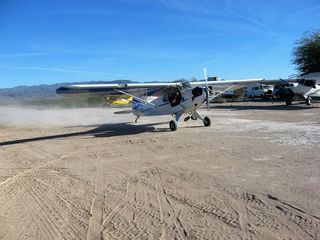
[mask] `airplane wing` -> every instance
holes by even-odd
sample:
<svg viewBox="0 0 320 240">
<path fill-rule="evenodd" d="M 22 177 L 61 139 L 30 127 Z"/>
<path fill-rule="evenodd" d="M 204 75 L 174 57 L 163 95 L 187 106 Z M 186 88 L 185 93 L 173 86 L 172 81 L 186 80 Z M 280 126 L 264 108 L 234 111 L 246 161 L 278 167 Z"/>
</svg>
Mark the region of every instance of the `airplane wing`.
<svg viewBox="0 0 320 240">
<path fill-rule="evenodd" d="M 96 96 L 117 96 L 122 95 L 141 96 L 146 95 L 150 96 L 155 95 L 160 92 L 167 88 L 181 85 L 181 82 L 162 82 L 160 83 L 147 83 L 107 84 L 83 84 L 64 86 L 57 89 L 56 92 L 58 95 L 69 96 L 79 95 Z M 236 88 L 239 87 L 255 83 L 281 85 L 290 82 L 296 82 L 302 79 L 278 79 L 274 80 L 258 79 L 243 79 L 241 80 L 231 80 L 207 81 L 201 81 L 189 82 L 192 87 L 209 85 L 207 86 L 232 86 Z"/>
<path fill-rule="evenodd" d="M 207 81 L 191 82 L 191 85 L 194 86 L 203 86 L 207 84 L 209 86 L 228 86 L 232 85 L 237 86 L 243 86 L 257 83 L 262 84 L 273 84 L 275 85 L 282 84 L 290 82 L 295 82 L 298 80 L 296 79 L 243 79 L 241 80 L 225 80 L 211 81 Z"/>
<path fill-rule="evenodd" d="M 64 86 L 57 89 L 56 92 L 59 95 L 67 96 L 82 95 L 92 95 L 109 96 L 126 95 L 124 94 L 137 96 L 146 95 L 153 95 L 167 87 L 179 85 L 181 83 L 129 83 L 127 84 L 84 84 Z"/>
<path fill-rule="evenodd" d="M 320 72 L 313 72 L 308 74 L 307 74 L 301 77 L 303 80 L 310 80 L 316 82 L 318 84 L 320 84 Z"/>
</svg>

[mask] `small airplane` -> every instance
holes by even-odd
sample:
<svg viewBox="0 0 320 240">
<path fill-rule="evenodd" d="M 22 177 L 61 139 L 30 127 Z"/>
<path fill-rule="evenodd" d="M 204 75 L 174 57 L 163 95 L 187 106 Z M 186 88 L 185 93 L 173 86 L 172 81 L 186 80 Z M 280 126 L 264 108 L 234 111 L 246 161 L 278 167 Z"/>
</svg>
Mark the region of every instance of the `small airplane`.
<svg viewBox="0 0 320 240">
<path fill-rule="evenodd" d="M 126 96 L 126 95 L 124 96 L 105 96 L 104 99 L 108 106 L 109 105 L 128 105 L 132 103 L 133 99 L 134 98 L 130 96 Z"/>
<path fill-rule="evenodd" d="M 290 95 L 287 99 L 286 101 L 286 105 L 291 105 L 294 97 L 297 96 L 300 98 L 304 99 L 307 105 L 311 105 L 312 101 L 312 97 L 320 97 L 320 72 L 313 72 L 315 73 L 310 73 L 306 75 L 302 76 L 302 78 L 298 79 L 292 79 L 291 83 L 289 78 L 284 81 L 288 82 L 283 85 L 287 91 L 289 91 Z"/>
<path fill-rule="evenodd" d="M 219 96 L 225 92 L 233 88 L 254 83 L 287 85 L 287 87 L 293 94 L 311 97 L 308 93 L 314 88 L 318 89 L 313 94 L 319 91 L 319 83 L 316 87 L 308 85 L 310 81 L 316 81 L 313 79 L 284 79 L 274 80 L 256 79 L 228 80 L 208 81 L 206 70 L 204 68 L 205 76 L 205 81 L 160 83 L 149 83 L 105 84 L 93 84 L 73 85 L 61 87 L 56 90 L 56 94 L 65 96 L 80 95 L 100 95 L 101 97 L 112 96 L 127 96 L 132 97 L 132 113 L 136 116 L 135 123 L 141 116 L 150 116 L 171 115 L 175 118 L 169 122 L 169 126 L 172 131 L 176 131 L 181 123 L 182 116 L 185 115 L 184 121 L 201 119 L 205 127 L 210 127 L 212 120 L 207 116 L 201 116 L 197 111 L 205 102 L 209 110 L 209 102 L 213 99 Z M 217 85 L 220 86 L 229 86 L 218 94 L 213 94 L 213 87 Z M 302 93 L 301 89 L 306 89 Z"/>
</svg>

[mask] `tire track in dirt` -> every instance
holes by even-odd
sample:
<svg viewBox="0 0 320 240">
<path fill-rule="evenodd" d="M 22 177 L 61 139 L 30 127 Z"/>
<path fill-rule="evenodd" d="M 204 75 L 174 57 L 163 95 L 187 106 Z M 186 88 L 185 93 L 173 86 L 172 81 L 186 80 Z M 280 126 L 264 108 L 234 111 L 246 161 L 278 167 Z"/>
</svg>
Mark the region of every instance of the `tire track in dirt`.
<svg viewBox="0 0 320 240">
<path fill-rule="evenodd" d="M 102 229 L 104 239 L 158 239 L 161 235 L 159 227 L 161 226 L 166 227 L 168 231 L 170 228 L 170 224 L 161 222 L 159 211 L 153 207 L 158 205 L 155 188 L 151 191 L 142 184 L 147 176 L 143 173 L 126 180 L 126 188 L 124 196 L 117 189 L 113 189 L 112 185 L 106 188 L 106 207 L 113 205 L 103 222 Z M 153 201 L 151 202 L 151 197 Z"/>
<path fill-rule="evenodd" d="M 318 239 L 320 236 L 320 221 L 318 217 L 308 214 L 302 210 L 276 198 L 270 195 L 254 194 L 247 193 L 243 195 L 244 200 L 246 203 L 249 211 L 261 224 L 255 226 L 256 231 L 261 231 L 261 226 L 276 232 L 280 237 L 283 229 L 289 229 L 292 237 L 300 239 Z"/>
<path fill-rule="evenodd" d="M 220 181 L 220 182 L 217 186 L 215 185 L 214 193 L 216 195 L 217 204 L 209 205 L 191 199 L 186 197 L 183 199 L 177 194 L 176 189 L 170 190 L 170 188 L 165 190 L 165 194 L 170 197 L 169 203 L 174 204 L 175 208 L 174 209 L 180 208 L 184 212 L 190 212 L 188 218 L 193 214 L 204 214 L 215 219 L 228 226 L 234 229 L 234 233 L 238 232 L 242 236 L 241 239 L 264 238 L 276 231 L 281 235 L 281 231 L 277 231 L 276 227 L 282 222 L 286 223 L 285 225 L 290 231 L 293 234 L 301 239 L 311 239 L 316 237 L 315 233 L 311 234 L 308 233 L 307 226 L 302 226 L 298 223 L 299 226 L 296 226 L 286 218 L 280 216 L 286 214 L 281 212 L 279 208 L 276 212 L 270 213 L 271 203 L 267 204 L 268 208 L 260 209 L 261 214 L 266 216 L 271 215 L 272 218 L 276 219 L 274 222 L 274 229 L 272 226 L 268 226 L 261 228 L 261 226 L 256 227 L 256 220 L 253 215 L 249 204 L 232 192 L 232 186 L 226 186 L 225 183 Z M 161 194 L 159 194 L 159 190 L 157 190 L 161 216 L 161 222 L 165 219 L 169 222 L 171 221 L 170 216 L 164 209 L 166 208 Z M 187 224 L 185 228 L 189 230 L 189 235 L 191 238 L 193 230 L 189 226 L 193 224 L 187 220 Z M 144 182 L 142 183 L 151 189 L 154 187 Z M 226 201 L 227 205 L 221 205 L 220 201 Z M 241 192 L 246 193 L 245 189 L 242 189 Z M 315 230 L 318 226 L 315 226 L 311 229 Z M 231 209 L 234 209 L 234 215 L 231 210 Z M 299 219 L 299 216 L 292 219 Z M 155 186 L 159 189 L 159 184 Z M 157 169 L 152 172 L 158 172 Z M 282 210 L 286 210 L 286 208 L 281 208 Z M 152 169 L 148 172 L 151 173 Z M 176 215 L 180 218 L 179 214 Z M 158 157 L 154 156 L 152 157 L 156 158 Z M 167 174 L 165 174 L 165 175 L 167 179 Z M 204 237 L 206 235 L 200 235 Z"/>
<path fill-rule="evenodd" d="M 209 206 L 185 197 L 183 199 L 178 195 L 168 189 L 164 190 L 162 180 L 160 179 L 162 186 L 162 188 L 166 198 L 161 196 L 161 191 L 156 189 L 162 189 L 156 182 L 157 181 L 154 176 L 160 170 L 152 168 L 144 170 L 140 174 L 145 175 L 141 179 L 138 175 L 135 182 L 139 182 L 138 187 L 139 192 L 144 192 L 144 197 L 140 196 L 141 194 L 137 194 L 141 201 L 131 205 L 136 213 L 143 211 L 145 218 L 150 216 L 150 221 L 156 221 L 159 229 L 161 228 L 161 234 L 155 239 L 164 238 L 181 238 L 180 233 L 182 233 L 184 238 L 188 238 L 193 239 L 197 238 L 204 239 L 211 239 L 207 236 L 215 236 L 212 230 L 209 235 L 198 228 L 193 230 L 194 226 L 199 226 L 199 221 L 192 220 L 193 218 L 200 214 L 206 223 L 211 222 L 223 227 L 224 226 L 231 229 L 241 230 L 239 222 L 235 219 L 236 215 L 235 214 L 231 215 L 223 209 L 218 208 L 220 207 Z M 154 207 L 159 207 L 160 216 L 155 216 L 152 209 L 157 209 Z M 154 195 L 155 200 L 151 206 L 150 197 Z M 174 223 L 173 215 L 177 219 Z M 182 223 L 182 216 L 183 215 L 184 220 Z M 166 209 L 172 209 L 170 212 Z M 179 232 L 178 228 L 180 228 L 180 232 Z"/>
<path fill-rule="evenodd" d="M 55 236 L 59 236 L 62 238 L 76 238 L 80 236 L 79 231 L 79 227 L 85 223 L 81 222 L 77 216 L 73 216 L 78 212 L 73 211 L 70 207 L 71 204 L 67 203 L 65 199 L 58 195 L 49 191 L 47 187 L 41 184 L 37 179 L 33 178 L 25 177 L 27 178 L 20 178 L 19 183 L 26 189 L 28 193 L 31 198 L 29 201 L 32 208 L 37 210 L 41 208 L 41 212 L 37 215 L 42 217 L 47 223 L 45 226 L 46 230 L 55 232 Z"/>
<path fill-rule="evenodd" d="M 89 221 L 89 226 L 87 234 L 87 239 L 90 240 L 102 239 L 101 233 L 103 217 L 104 192 L 104 184 L 105 186 L 104 177 L 102 164 L 102 160 L 99 156 L 95 155 L 94 159 L 97 164 L 96 169 L 96 182 L 95 193 L 91 206 L 91 217 Z"/>
<path fill-rule="evenodd" d="M 43 158 L 49 158 L 50 160 L 45 163 L 38 165 L 37 167 L 29 168 L 28 169 L 17 173 L 8 178 L 4 181 L 0 183 L 0 187 L 5 185 L 16 180 L 17 178 L 22 177 L 33 174 L 39 174 L 36 172 L 41 171 L 43 171 L 45 169 L 50 165 L 65 159 L 72 155 L 72 154 L 65 155 L 59 156 L 54 156 L 50 154 L 43 152 L 41 152 L 37 149 L 34 147 L 29 147 L 27 151 L 35 158 L 39 157 L 39 156 Z M 17 168 L 10 168 L 13 170 L 17 170 Z"/>
<path fill-rule="evenodd" d="M 2 191 L 6 186 L 19 184 L 21 194 L 20 198 L 13 196 L 9 196 L 10 200 L 7 202 L 11 202 L 13 200 L 23 206 L 22 210 L 27 212 L 24 214 L 19 211 L 19 215 L 29 215 L 29 216 L 19 229 L 8 232 L 7 237 L 9 239 L 17 239 L 17 237 L 22 238 L 24 234 L 28 231 L 27 226 L 34 226 L 41 234 L 38 238 L 44 239 L 63 238 L 73 239 L 82 236 L 87 224 L 80 210 L 73 211 L 76 209 L 73 204 L 61 195 L 59 190 L 50 186 L 45 180 L 54 179 L 59 180 L 59 179 L 55 172 L 48 174 L 55 167 L 48 167 L 51 165 L 61 160 L 65 159 L 68 155 L 57 157 L 41 150 L 35 150 L 31 147 L 27 152 L 31 155 L 33 151 L 34 157 L 50 160 L 39 166 L 27 170 L 15 168 L 11 169 L 12 174 L 13 176 L 0 186 Z"/>
<path fill-rule="evenodd" d="M 134 184 L 128 181 L 126 191 L 124 198 L 121 198 L 116 200 L 118 203 L 109 213 L 104 219 L 101 225 L 101 229 L 100 232 L 102 233 L 111 223 L 114 219 L 115 218 L 121 216 L 121 210 L 125 207 L 132 207 L 135 201 L 136 203 L 137 193 L 137 186 Z M 132 220 L 134 220 L 135 216 L 134 214 L 132 217 Z"/>
<path fill-rule="evenodd" d="M 28 197 L 24 198 L 24 202 L 28 205 L 28 209 L 30 209 L 33 221 L 36 217 L 41 220 L 38 225 L 40 231 L 44 234 L 43 236 L 48 239 L 52 237 L 57 236 L 61 237 L 63 234 L 59 228 L 56 223 L 59 219 L 56 215 L 56 209 L 54 205 L 52 207 L 52 202 L 45 201 L 42 195 L 41 190 L 39 190 L 34 182 L 26 178 L 18 180 L 21 185 L 25 188 L 27 193 L 28 193 Z M 43 214 L 49 212 L 51 214 Z"/>
<path fill-rule="evenodd" d="M 160 175 L 159 171 L 160 170 L 156 168 L 152 171 L 148 170 L 153 177 L 156 186 L 156 190 L 158 197 L 159 207 L 160 205 L 161 221 L 163 222 L 168 221 L 167 217 L 169 217 L 171 221 L 172 221 L 178 232 L 182 240 L 183 239 L 187 239 L 187 232 L 182 223 L 179 217 L 175 212 L 167 196 L 162 184 Z M 161 239 L 166 239 L 167 234 L 165 230 L 166 229 L 162 229 L 162 234 L 160 238 Z"/>
<path fill-rule="evenodd" d="M 169 195 L 171 199 L 180 204 L 186 209 L 190 211 L 195 211 L 202 214 L 214 219 L 230 227 L 240 229 L 240 227 L 239 222 L 236 221 L 234 216 L 226 212 L 226 209 L 221 209 L 221 207 L 211 205 L 209 206 L 199 201 L 194 201 L 196 200 L 184 196 L 183 199 L 178 194 L 178 192 L 173 191 L 169 189 L 166 189 L 165 192 L 168 197 Z M 218 196 L 222 199 L 223 199 L 225 205 L 229 200 L 230 196 L 229 195 L 225 196 L 222 194 L 218 194 Z M 151 184 L 146 184 L 149 188 L 153 187 L 149 185 Z"/>
<path fill-rule="evenodd" d="M 26 214 L 30 214 L 31 218 L 28 218 L 28 223 L 22 226 L 26 226 L 20 228 L 15 231 L 11 231 L 8 235 L 8 239 L 16 239 L 21 237 L 21 236 L 27 228 L 26 228 L 30 223 L 35 226 L 36 230 L 37 228 L 40 233 L 42 239 L 49 239 L 53 238 L 57 236 L 57 232 L 50 226 L 50 222 L 46 215 L 43 215 L 42 213 L 44 209 L 41 206 L 39 207 L 38 203 L 35 198 L 32 190 L 27 185 L 23 183 L 24 179 L 21 180 L 23 181 L 17 180 L 18 184 L 22 186 L 25 190 L 25 193 L 23 197 L 22 195 L 21 201 L 24 205 L 26 210 Z"/>
</svg>

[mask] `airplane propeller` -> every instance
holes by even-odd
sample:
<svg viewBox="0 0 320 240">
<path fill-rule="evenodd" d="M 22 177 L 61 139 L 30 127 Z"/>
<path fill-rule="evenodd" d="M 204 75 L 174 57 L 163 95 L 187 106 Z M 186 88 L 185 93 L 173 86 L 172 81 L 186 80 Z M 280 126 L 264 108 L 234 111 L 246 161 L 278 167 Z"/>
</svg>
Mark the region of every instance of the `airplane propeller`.
<svg viewBox="0 0 320 240">
<path fill-rule="evenodd" d="M 206 91 L 206 99 L 207 109 L 209 112 L 209 92 L 208 81 L 207 72 L 207 68 L 204 68 L 205 85 Z"/>
</svg>

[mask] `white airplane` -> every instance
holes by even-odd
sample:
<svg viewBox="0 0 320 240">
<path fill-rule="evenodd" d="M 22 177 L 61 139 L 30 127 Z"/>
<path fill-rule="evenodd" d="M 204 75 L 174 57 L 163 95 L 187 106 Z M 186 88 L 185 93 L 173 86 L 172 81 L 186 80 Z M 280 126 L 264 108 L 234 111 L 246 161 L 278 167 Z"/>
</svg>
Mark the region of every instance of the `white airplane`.
<svg viewBox="0 0 320 240">
<path fill-rule="evenodd" d="M 285 80 L 287 83 L 283 85 L 287 88 L 286 89 L 291 93 L 291 95 L 286 101 L 286 105 L 291 105 L 293 100 L 294 96 L 297 96 L 304 99 L 307 105 L 310 105 L 312 102 L 312 97 L 320 97 L 320 72 L 314 72 L 316 73 L 311 73 L 303 76 L 302 78 L 298 79 L 291 79 L 292 80 L 290 83 L 290 79 Z"/>
<path fill-rule="evenodd" d="M 75 95 L 97 95 L 103 97 L 108 96 L 127 95 L 133 97 L 132 104 L 132 112 L 136 117 L 136 122 L 142 116 L 172 115 L 175 118 L 169 122 L 169 126 L 172 131 L 176 131 L 181 121 L 181 116 L 186 115 L 184 121 L 201 119 L 206 127 L 211 126 L 211 119 L 206 116 L 202 116 L 196 111 L 206 102 L 209 109 L 209 101 L 219 96 L 224 92 L 238 86 L 242 86 L 254 83 L 269 84 L 289 84 L 288 88 L 297 95 L 301 92 L 295 90 L 300 89 L 302 84 L 308 92 L 313 86 L 308 87 L 301 82 L 297 83 L 298 79 L 275 80 L 255 79 L 233 80 L 207 81 L 206 72 L 205 70 L 205 77 L 206 81 L 190 82 L 162 83 L 139 83 L 117 84 L 95 84 L 73 85 L 58 88 L 56 91 L 57 94 L 66 96 Z M 214 95 L 210 94 L 212 87 L 217 85 L 222 86 L 228 86 L 224 91 Z"/>
</svg>

